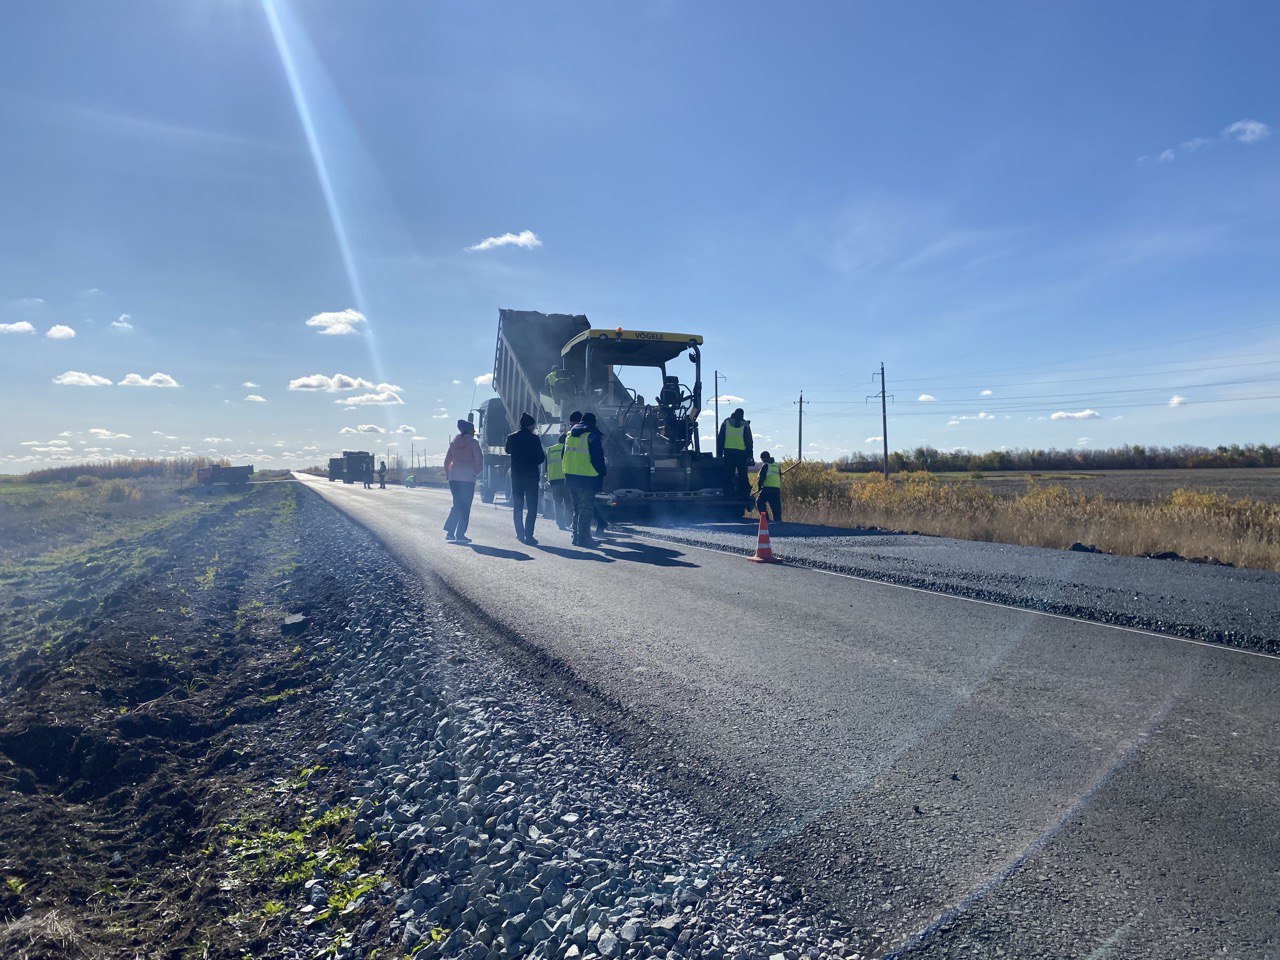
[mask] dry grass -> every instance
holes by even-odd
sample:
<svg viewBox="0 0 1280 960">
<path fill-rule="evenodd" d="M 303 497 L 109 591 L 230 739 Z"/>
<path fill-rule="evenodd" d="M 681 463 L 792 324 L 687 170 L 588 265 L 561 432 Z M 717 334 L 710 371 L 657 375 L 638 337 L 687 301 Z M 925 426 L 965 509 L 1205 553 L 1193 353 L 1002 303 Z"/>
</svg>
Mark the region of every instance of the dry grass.
<svg viewBox="0 0 1280 960">
<path fill-rule="evenodd" d="M 927 473 L 901 474 L 887 481 L 878 475 L 861 475 L 852 479 L 824 465 L 803 463 L 784 473 L 784 496 L 789 519 L 843 526 L 871 526 L 981 541 L 1063 548 L 1080 541 L 1111 553 L 1134 556 L 1171 551 L 1187 557 L 1212 557 L 1241 566 L 1280 571 L 1280 505 L 1204 492 L 1179 490 L 1156 502 L 1121 501 L 1079 493 L 1029 480 L 1023 495 L 999 496 L 974 483 L 940 482 Z"/>
</svg>

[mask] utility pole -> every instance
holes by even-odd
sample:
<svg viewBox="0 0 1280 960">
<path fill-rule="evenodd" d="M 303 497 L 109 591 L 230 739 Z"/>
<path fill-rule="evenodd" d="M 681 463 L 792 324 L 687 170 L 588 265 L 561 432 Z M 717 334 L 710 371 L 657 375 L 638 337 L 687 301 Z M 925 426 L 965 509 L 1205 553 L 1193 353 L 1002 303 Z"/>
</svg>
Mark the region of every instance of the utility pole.
<svg viewBox="0 0 1280 960">
<path fill-rule="evenodd" d="M 715 435 L 718 441 L 720 420 L 719 413 L 719 384 L 722 379 L 728 379 L 722 377 L 717 370 L 714 373 L 714 382 L 715 386 L 714 395 L 715 425 Z"/>
<path fill-rule="evenodd" d="M 797 462 L 803 461 L 803 420 L 804 406 L 811 401 L 805 400 L 801 391 L 798 401 L 793 402 L 799 407 L 798 424 L 798 445 Z"/>
<path fill-rule="evenodd" d="M 878 373 L 873 372 L 873 380 L 878 376 L 881 382 L 881 389 L 878 394 L 870 395 L 867 400 L 878 397 L 881 401 L 882 413 L 882 434 L 883 464 L 883 474 L 886 480 L 889 475 L 888 444 L 887 435 L 887 399 L 892 398 L 886 391 L 885 369 L 882 361 Z"/>
</svg>

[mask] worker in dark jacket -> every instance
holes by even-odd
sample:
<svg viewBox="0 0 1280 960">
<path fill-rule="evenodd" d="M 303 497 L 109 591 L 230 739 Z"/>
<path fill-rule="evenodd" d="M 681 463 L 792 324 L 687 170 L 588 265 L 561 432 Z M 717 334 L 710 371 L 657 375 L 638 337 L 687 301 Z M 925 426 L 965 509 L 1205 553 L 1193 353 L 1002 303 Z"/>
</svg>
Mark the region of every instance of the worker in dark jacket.
<svg viewBox="0 0 1280 960">
<path fill-rule="evenodd" d="M 505 446 L 506 453 L 511 456 L 510 477 L 514 525 L 517 539 L 527 544 L 536 545 L 534 531 L 538 508 L 540 476 L 540 468 L 546 457 L 541 440 L 533 431 L 537 420 L 527 412 L 520 415 L 520 430 L 508 436 Z"/>
<path fill-rule="evenodd" d="M 757 505 L 760 513 L 765 515 L 767 507 L 771 512 L 772 523 L 780 523 L 782 519 L 781 496 L 781 469 L 768 451 L 761 453 L 761 467 L 757 477 Z"/>
<path fill-rule="evenodd" d="M 746 497 L 750 495 L 750 485 L 748 477 L 748 466 L 754 464 L 752 435 L 749 421 L 745 420 L 743 408 L 739 408 L 721 424 L 717 439 L 717 456 L 723 459 L 726 467 L 727 477 L 726 495 Z"/>
<path fill-rule="evenodd" d="M 381 461 L 378 469 L 379 489 L 386 489 L 386 485 L 385 481 L 387 470 L 387 466 L 385 460 Z"/>
<path fill-rule="evenodd" d="M 566 482 L 573 501 L 573 545 L 593 548 L 597 544 L 591 537 L 596 495 L 601 491 L 607 470 L 604 453 L 603 434 L 598 428 L 595 413 L 583 413 L 582 422 L 573 427 L 566 438 L 563 459 Z"/>
</svg>

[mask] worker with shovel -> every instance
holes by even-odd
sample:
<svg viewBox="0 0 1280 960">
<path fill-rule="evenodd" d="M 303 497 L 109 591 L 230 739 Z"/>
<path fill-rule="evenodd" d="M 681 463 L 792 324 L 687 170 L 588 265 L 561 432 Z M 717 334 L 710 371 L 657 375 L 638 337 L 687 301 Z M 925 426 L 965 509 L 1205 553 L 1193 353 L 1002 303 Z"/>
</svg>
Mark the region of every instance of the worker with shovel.
<svg viewBox="0 0 1280 960">
<path fill-rule="evenodd" d="M 757 477 L 757 506 L 760 513 L 764 515 L 767 507 L 771 512 L 772 522 L 779 524 L 782 520 L 782 514 L 780 490 L 783 471 L 767 450 L 760 453 L 761 467 Z"/>
</svg>

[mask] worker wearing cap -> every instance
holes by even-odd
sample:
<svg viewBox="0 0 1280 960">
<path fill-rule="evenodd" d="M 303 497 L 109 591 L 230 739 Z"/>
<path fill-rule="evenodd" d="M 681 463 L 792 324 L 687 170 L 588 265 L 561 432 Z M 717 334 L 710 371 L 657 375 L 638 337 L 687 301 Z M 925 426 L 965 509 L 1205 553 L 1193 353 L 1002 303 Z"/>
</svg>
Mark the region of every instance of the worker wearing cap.
<svg viewBox="0 0 1280 960">
<path fill-rule="evenodd" d="M 572 514 L 571 502 L 566 485 L 563 458 L 567 434 L 562 432 L 546 452 L 545 476 L 547 481 L 555 519 L 558 526 L 562 531 L 570 529 Z"/>
<path fill-rule="evenodd" d="M 597 543 L 591 537 L 596 495 L 601 491 L 607 470 L 604 454 L 603 435 L 598 427 L 595 413 L 583 413 L 581 422 L 572 428 L 566 439 L 563 460 L 565 481 L 573 500 L 573 545 L 593 548 Z"/>
<path fill-rule="evenodd" d="M 730 417 L 721 424 L 717 439 L 717 456 L 723 459 L 726 467 L 726 495 L 747 497 L 751 494 L 747 470 L 754 463 L 753 450 L 753 440 L 749 421 L 745 420 L 743 408 L 737 408 Z"/>
<path fill-rule="evenodd" d="M 780 523 L 782 519 L 781 498 L 780 494 L 781 482 L 781 469 L 768 451 L 762 451 L 761 456 L 761 467 L 757 477 L 757 503 L 759 512 L 764 516 L 767 507 L 770 511 L 772 522 Z"/>
</svg>

